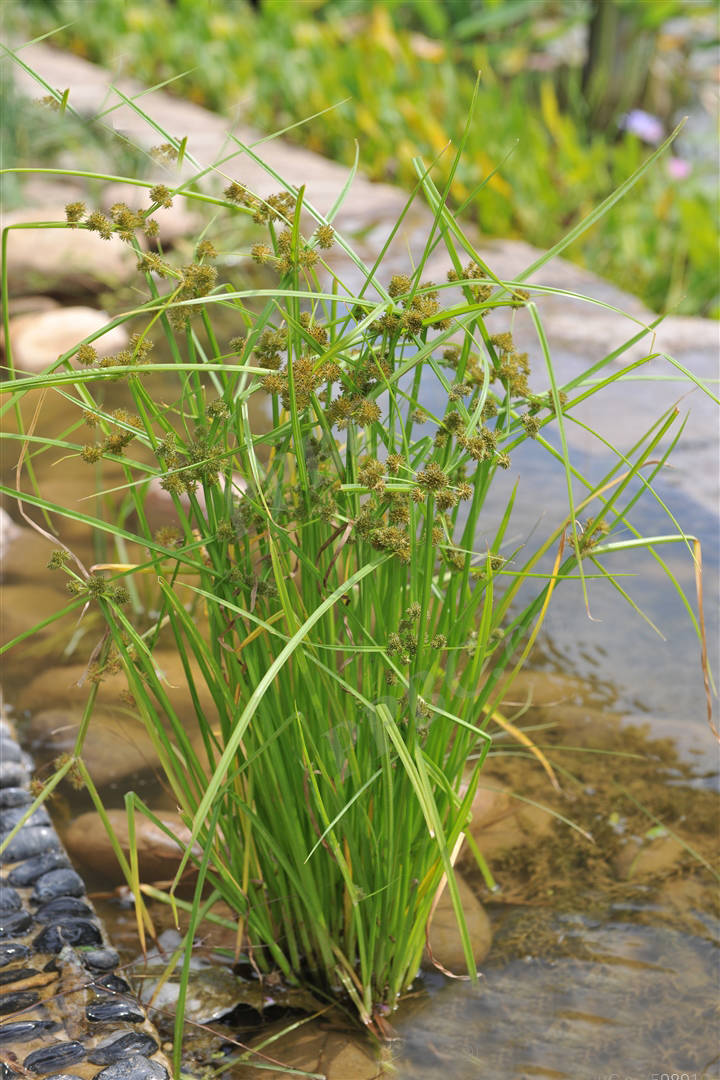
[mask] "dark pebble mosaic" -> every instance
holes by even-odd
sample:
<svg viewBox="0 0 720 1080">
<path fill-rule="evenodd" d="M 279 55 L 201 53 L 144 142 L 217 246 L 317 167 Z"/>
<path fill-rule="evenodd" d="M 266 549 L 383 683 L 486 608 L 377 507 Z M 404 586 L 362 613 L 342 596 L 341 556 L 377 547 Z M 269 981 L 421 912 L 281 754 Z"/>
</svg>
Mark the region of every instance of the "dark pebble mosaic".
<svg viewBox="0 0 720 1080">
<path fill-rule="evenodd" d="M 113 972 L 120 960 L 117 951 L 106 945 L 91 905 L 87 901 L 83 880 L 72 867 L 43 806 L 21 826 L 0 857 L 0 863 L 7 866 L 0 878 L 0 1080 L 34 1077 L 56 1080 L 81 1080 L 66 1068 L 83 1061 L 83 1075 L 108 1080 L 168 1080 L 167 1068 L 151 1056 L 159 1052 L 158 1041 L 145 1030 L 128 1030 L 128 1025 L 147 1024 L 144 1010 L 132 999 L 129 984 Z M 12 739 L 10 728 L 0 719 L 0 840 L 18 827 L 33 800 L 27 786 L 32 763 Z M 64 1007 L 63 976 L 70 971 L 72 992 L 77 993 L 77 963 L 87 969 L 86 986 L 95 990 L 98 998 L 85 1006 L 86 1033 L 65 1030 L 61 1021 Z M 46 1044 L 27 1053 L 28 1043 Z M 32 942 L 11 940 L 33 934 Z M 87 1072 L 88 1066 L 102 1067 Z"/>
</svg>

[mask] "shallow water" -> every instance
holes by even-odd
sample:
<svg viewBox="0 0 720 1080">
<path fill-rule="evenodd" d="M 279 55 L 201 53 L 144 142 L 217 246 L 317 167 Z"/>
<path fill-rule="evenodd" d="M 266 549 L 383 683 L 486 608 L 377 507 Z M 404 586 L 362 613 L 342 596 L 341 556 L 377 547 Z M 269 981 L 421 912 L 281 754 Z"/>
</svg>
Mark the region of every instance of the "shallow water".
<svg viewBox="0 0 720 1080">
<path fill-rule="evenodd" d="M 492 917 L 496 940 L 477 986 L 428 973 L 392 1020 L 401 1040 L 391 1046 L 398 1080 L 442 1076 L 511 1080 L 532 1077 L 604 1078 L 613 1074 L 633 1080 L 648 1080 L 654 1073 L 719 1076 L 712 1012 L 717 990 L 719 918 L 707 890 L 713 879 L 695 860 L 686 858 L 646 883 L 612 882 L 610 859 L 558 868 L 550 845 L 546 878 L 527 853 L 493 868 L 504 890 L 493 898 L 472 878 Z M 605 583 L 590 582 L 591 620 L 584 612 L 579 583 L 567 583 L 557 592 L 532 661 L 539 671 L 576 679 L 572 700 L 555 709 L 549 745 L 576 740 L 581 729 L 584 749 L 627 745 L 645 758 L 645 772 L 639 767 L 635 796 L 652 810 L 684 800 L 677 828 L 685 841 L 708 855 L 713 844 L 705 798 L 718 779 L 717 745 L 708 730 L 698 641 L 680 599 L 661 569 L 644 553 L 616 560 L 638 576 L 620 580 L 665 635 L 665 642 Z M 658 478 L 654 486 L 684 527 L 703 541 L 707 631 L 711 663 L 718 656 L 718 521 L 713 509 L 715 477 L 709 464 L 717 448 L 713 418 L 703 401 L 673 471 Z M 520 489 L 507 543 L 508 551 L 552 529 L 567 513 L 564 472 L 531 442 L 514 454 L 513 466 L 488 507 L 488 539 L 512 483 L 519 478 Z M 615 808 L 605 782 L 617 773 L 628 784 L 632 775 L 608 757 L 566 759 L 557 751 L 569 773 L 583 773 L 583 790 L 600 790 L 598 816 L 605 821 Z M 4 678 L 8 699 L 49 661 L 25 651 L 5 665 Z M 661 552 L 695 609 L 694 577 L 689 551 L 678 543 Z M 675 530 L 661 507 L 645 498 L 631 515 L 640 531 L 661 535 Z M 586 475 L 601 476 L 614 459 L 594 450 L 584 437 L 571 445 L 572 461 Z M 627 417 L 616 398 L 614 438 L 625 445 L 645 416 Z M 551 800 L 547 785 L 538 776 L 520 786 L 542 802 Z M 41 485 L 58 486 L 50 456 L 39 468 Z M 110 923 L 127 925 L 128 919 L 112 901 L 104 909 Z M 120 805 L 125 782 L 107 785 L 109 804 Z M 498 754 L 489 767 L 495 776 L 517 763 Z M 566 812 L 571 818 L 589 811 L 578 793 Z M 656 737 L 669 738 L 678 760 L 651 742 Z M 664 383 L 652 404 L 654 415 L 667 405 Z M 148 773 L 134 785 L 142 793 L 152 790 L 154 781 Z M 548 723 L 548 715 L 528 713 L 522 723 Z M 48 597 L 58 598 L 57 585 L 42 578 Z M 648 741 L 633 732 L 638 723 L 647 724 Z M 92 629 L 78 650 L 86 658 Z M 579 728 L 578 712 L 590 719 Z M 32 749 L 42 759 L 41 742 Z"/>
</svg>

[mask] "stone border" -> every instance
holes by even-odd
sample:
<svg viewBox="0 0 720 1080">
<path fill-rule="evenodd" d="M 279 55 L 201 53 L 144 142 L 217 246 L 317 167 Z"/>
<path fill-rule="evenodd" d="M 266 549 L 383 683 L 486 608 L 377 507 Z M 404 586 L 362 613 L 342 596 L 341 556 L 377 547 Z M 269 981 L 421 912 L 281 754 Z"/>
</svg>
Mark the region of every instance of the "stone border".
<svg viewBox="0 0 720 1080">
<path fill-rule="evenodd" d="M 44 806 L 30 816 L 0 855 L 0 1078 L 52 1077 L 67 1080 L 169 1080 L 170 1064 L 160 1049 L 160 1037 L 125 980 L 116 971 L 120 960 L 87 896 L 83 880 L 73 868 Z M 0 718 L 0 840 L 4 839 L 23 817 L 33 800 L 30 790 L 32 760 L 20 747 L 10 723 Z M 81 1066 L 79 1074 L 66 1071 L 75 1065 Z"/>
</svg>

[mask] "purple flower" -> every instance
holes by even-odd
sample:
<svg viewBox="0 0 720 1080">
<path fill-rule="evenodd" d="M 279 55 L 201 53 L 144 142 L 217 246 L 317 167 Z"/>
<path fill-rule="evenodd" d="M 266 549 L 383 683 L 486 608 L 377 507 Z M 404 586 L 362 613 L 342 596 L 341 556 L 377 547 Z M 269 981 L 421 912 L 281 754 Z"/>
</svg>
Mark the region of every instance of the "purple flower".
<svg viewBox="0 0 720 1080">
<path fill-rule="evenodd" d="M 668 173 L 673 180 L 684 180 L 689 176 L 692 170 L 691 164 L 682 158 L 671 156 L 667 162 L 667 167 Z"/>
<path fill-rule="evenodd" d="M 634 109 L 627 113 L 620 122 L 620 126 L 646 143 L 657 145 L 663 140 L 664 130 L 662 121 L 657 117 L 641 109 Z"/>
</svg>

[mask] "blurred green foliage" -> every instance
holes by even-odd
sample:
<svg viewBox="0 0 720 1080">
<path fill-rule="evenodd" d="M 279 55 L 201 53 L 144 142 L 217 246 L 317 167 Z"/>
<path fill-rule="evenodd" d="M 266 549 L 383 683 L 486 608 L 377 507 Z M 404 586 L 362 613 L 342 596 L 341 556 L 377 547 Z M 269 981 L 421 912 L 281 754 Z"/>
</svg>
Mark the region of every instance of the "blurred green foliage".
<svg viewBox="0 0 720 1080">
<path fill-rule="evenodd" d="M 465 155 L 450 196 L 457 207 L 492 173 L 488 183 L 465 211 L 488 236 L 518 236 L 540 247 L 551 244 L 615 188 L 651 151 L 634 136 L 621 131 L 618 116 L 602 130 L 593 130 L 583 91 L 582 39 L 595 8 L 590 0 L 294 0 L 263 0 L 258 13 L 242 0 L 227 4 L 156 0 L 152 5 L 114 0 L 93 0 L 93 17 L 88 20 L 86 0 L 38 0 L 16 8 L 14 29 L 27 37 L 69 22 L 52 40 L 109 67 L 113 74 L 131 74 L 152 84 L 186 73 L 167 88 L 192 101 L 243 119 L 265 132 L 281 129 L 332 107 L 286 136 L 342 162 L 352 163 L 359 142 L 361 168 L 368 176 L 414 186 L 413 156 L 436 159 L 435 180 L 441 185 L 453 157 L 447 143 L 458 138 L 465 124 L 478 70 L 481 74 L 478 104 Z M 653 309 L 719 316 L 713 159 L 694 164 L 689 176 L 674 179 L 666 161 L 568 251 L 568 256 L 640 296 Z M 713 5 L 672 0 L 613 0 L 635 34 L 653 34 L 662 47 L 662 28 L 671 17 L 703 17 Z"/>
</svg>

